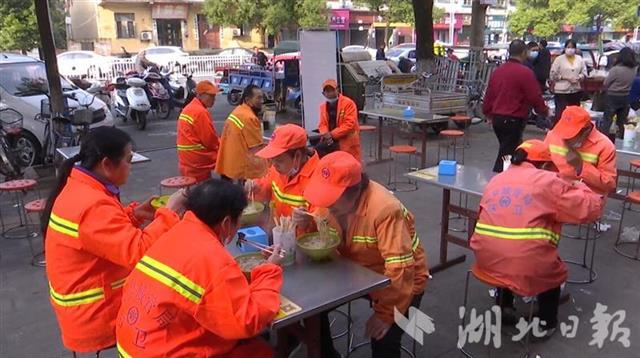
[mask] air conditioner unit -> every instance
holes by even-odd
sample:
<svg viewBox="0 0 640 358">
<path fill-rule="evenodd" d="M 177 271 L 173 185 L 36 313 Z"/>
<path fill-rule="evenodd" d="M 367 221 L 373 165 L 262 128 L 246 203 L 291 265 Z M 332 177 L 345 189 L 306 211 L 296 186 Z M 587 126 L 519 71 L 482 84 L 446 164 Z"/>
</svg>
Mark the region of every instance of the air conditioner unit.
<svg viewBox="0 0 640 358">
<path fill-rule="evenodd" d="M 152 32 L 150 31 L 143 31 L 140 33 L 140 37 L 142 41 L 151 41 L 152 39 Z"/>
<path fill-rule="evenodd" d="M 232 35 L 235 37 L 241 36 L 241 29 L 235 28 L 233 29 L 232 30 Z"/>
</svg>

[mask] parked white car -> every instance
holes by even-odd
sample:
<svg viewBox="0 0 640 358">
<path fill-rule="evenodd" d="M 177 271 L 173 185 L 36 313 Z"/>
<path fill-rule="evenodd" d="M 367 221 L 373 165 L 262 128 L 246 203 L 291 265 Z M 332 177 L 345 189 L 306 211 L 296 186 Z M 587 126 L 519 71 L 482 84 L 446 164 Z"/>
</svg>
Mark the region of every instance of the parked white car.
<svg viewBox="0 0 640 358">
<path fill-rule="evenodd" d="M 27 56 L 0 52 L 0 108 L 11 108 L 23 115 L 23 129 L 17 144 L 21 149 L 20 154 L 20 160 L 23 167 L 38 163 L 43 159 L 43 145 L 45 138 L 45 130 L 46 120 L 41 119 L 41 109 L 42 101 L 48 98 L 33 89 L 47 83 L 45 66 L 43 62 Z M 107 126 L 114 126 L 113 117 L 105 103 L 96 97 L 91 106 L 93 112 L 93 123 L 90 127 Z M 93 96 L 70 83 L 65 77 L 61 77 L 61 83 L 63 92 L 76 95 L 79 100 Z M 79 106 L 76 101 L 69 99 L 69 106 L 73 108 Z"/>
<path fill-rule="evenodd" d="M 378 50 L 374 49 L 360 45 L 349 45 L 351 46 L 347 46 L 342 49 L 342 52 L 368 52 L 371 57 L 372 60 L 375 60 L 377 51 Z"/>
<path fill-rule="evenodd" d="M 415 63 L 416 59 L 416 50 L 415 46 L 408 46 L 400 45 L 404 47 L 395 47 L 388 50 L 385 54 L 388 60 L 393 61 L 396 65 L 399 64 L 400 57 L 404 57 L 410 60 Z"/>
<path fill-rule="evenodd" d="M 245 56 L 250 57 L 254 54 L 252 50 L 247 49 L 245 48 L 237 47 L 235 48 L 228 48 L 223 50 L 216 54 L 218 56 L 228 57 L 231 56 Z"/>
<path fill-rule="evenodd" d="M 57 55 L 59 72 L 63 75 L 77 77 L 87 76 L 91 78 L 101 78 L 111 72 L 112 57 L 103 56 L 91 51 L 68 51 Z"/>
<path fill-rule="evenodd" d="M 156 46 L 145 49 L 146 59 L 160 66 L 168 67 L 172 67 L 176 65 L 183 66 L 188 64 L 188 58 L 189 54 L 183 51 L 180 47 L 174 46 Z M 132 57 L 133 62 L 135 62 L 139 54 Z"/>
</svg>

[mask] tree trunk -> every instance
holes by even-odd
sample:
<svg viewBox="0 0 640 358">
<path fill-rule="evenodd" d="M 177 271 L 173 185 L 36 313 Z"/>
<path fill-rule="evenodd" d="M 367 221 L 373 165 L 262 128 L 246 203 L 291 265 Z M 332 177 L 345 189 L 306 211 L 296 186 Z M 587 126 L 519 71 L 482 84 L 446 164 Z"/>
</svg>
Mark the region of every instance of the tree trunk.
<svg viewBox="0 0 640 358">
<path fill-rule="evenodd" d="M 412 0 L 415 20 L 416 42 L 416 50 L 417 72 L 430 72 L 433 62 L 434 57 L 433 48 L 434 41 L 433 38 L 433 0 Z"/>
<path fill-rule="evenodd" d="M 56 52 L 54 39 L 52 31 L 49 8 L 47 0 L 35 0 L 35 10 L 43 55 L 45 63 L 51 107 L 53 114 L 61 113 L 64 111 L 63 96 L 57 62 Z"/>
<path fill-rule="evenodd" d="M 472 4 L 471 34 L 470 41 L 471 51 L 473 54 L 472 58 L 479 62 L 482 54 L 482 49 L 485 43 L 485 30 L 487 5 L 480 4 L 480 0 L 474 0 Z"/>
</svg>

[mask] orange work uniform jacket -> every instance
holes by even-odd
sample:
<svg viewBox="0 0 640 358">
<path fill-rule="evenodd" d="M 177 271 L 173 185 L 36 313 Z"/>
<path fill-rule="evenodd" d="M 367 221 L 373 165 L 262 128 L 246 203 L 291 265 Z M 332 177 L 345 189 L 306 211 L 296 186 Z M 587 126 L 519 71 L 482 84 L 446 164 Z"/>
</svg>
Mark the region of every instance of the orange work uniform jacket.
<svg viewBox="0 0 640 358">
<path fill-rule="evenodd" d="M 581 182 L 571 183 L 560 178 L 557 173 L 538 169 L 526 162 L 519 165 L 511 165 L 508 170 L 495 176 L 487 185 L 480 203 L 479 219 L 469 245 L 475 253 L 478 266 L 517 294 L 525 296 L 534 296 L 546 291 L 560 286 L 567 278 L 567 268 L 559 256 L 557 250 L 563 223 L 584 223 L 593 221 L 599 217 L 603 208 L 602 196 L 594 192 Z"/>
<path fill-rule="evenodd" d="M 177 126 L 177 137 L 176 142 L 177 146 L 179 169 L 181 175 L 188 176 L 196 178 L 198 182 L 209 179 L 214 168 L 215 168 L 219 145 L 218 137 L 210 114 L 208 110 L 199 99 L 195 98 L 184 108 L 178 117 Z"/>
<path fill-rule="evenodd" d="M 182 221 L 160 239 L 139 262 L 125 283 L 122 303 L 116 327 L 118 351 L 121 357 L 218 357 L 231 355 L 239 340 L 255 336 L 261 332 L 274 318 L 279 309 L 282 280 L 282 268 L 273 264 L 258 265 L 251 273 L 251 283 L 248 282 L 234 259 L 226 250 L 213 231 L 191 212 L 187 212 Z"/>
<path fill-rule="evenodd" d="M 615 190 L 617 173 L 616 168 L 616 151 L 615 147 L 608 137 L 603 134 L 594 127 L 589 135 L 585 140 L 581 147 L 577 150 L 583 161 L 583 166 L 582 171 L 579 176 L 573 167 L 567 163 L 566 158 L 569 151 L 564 141 L 560 138 L 556 136 L 553 130 L 548 133 L 545 141 L 549 146 L 553 162 L 558 169 L 561 176 L 570 179 L 581 179 L 592 189 L 598 193 L 605 195 Z"/>
<path fill-rule="evenodd" d="M 334 140 L 338 141 L 340 150 L 350 153 L 359 161 L 361 160 L 360 135 L 357 104 L 349 98 L 341 94 L 338 99 L 336 126 L 333 130 L 329 130 L 329 116 L 326 102 L 320 105 L 320 112 L 319 131 L 321 135 L 330 132 Z"/>
<path fill-rule="evenodd" d="M 262 177 L 266 171 L 267 167 L 267 161 L 254 155 L 253 151 L 263 144 L 262 128 L 262 124 L 260 120 L 253 111 L 250 106 L 243 104 L 234 109 L 225 122 L 221 139 L 221 145 L 219 150 L 215 172 L 233 179 L 252 179 Z"/>
<path fill-rule="evenodd" d="M 46 270 L 50 288 L 50 300 L 57 318 L 65 347 L 76 352 L 91 352 L 115 345 L 115 320 L 120 304 L 124 280 L 147 249 L 165 232 L 180 220 L 170 209 L 161 208 L 156 213 L 155 220 L 143 229 L 139 229 L 139 224 L 133 214 L 133 206 L 124 208 L 119 201 L 116 187 L 101 182 L 84 168 L 74 168 L 65 186 L 53 205 L 45 239 Z"/>
<path fill-rule="evenodd" d="M 428 273 L 426 257 L 415 228 L 413 215 L 385 188 L 372 180 L 369 185 L 363 193 L 354 213 L 350 214 L 346 221 L 346 230 L 342 230 L 337 218 L 329 216 L 329 222 L 332 228 L 336 229 L 343 239 L 338 249 L 340 254 L 356 262 L 361 265 L 386 276 L 391 280 L 391 285 L 385 288 L 371 293 L 374 310 L 379 318 L 388 323 L 394 324 L 394 307 L 405 314 L 414 296 L 424 292 Z"/>
</svg>

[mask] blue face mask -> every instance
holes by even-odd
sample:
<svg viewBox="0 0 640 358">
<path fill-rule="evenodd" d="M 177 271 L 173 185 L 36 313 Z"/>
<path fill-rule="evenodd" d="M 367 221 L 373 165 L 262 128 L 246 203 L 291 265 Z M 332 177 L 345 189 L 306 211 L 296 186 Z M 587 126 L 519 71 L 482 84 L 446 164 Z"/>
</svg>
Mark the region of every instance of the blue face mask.
<svg viewBox="0 0 640 358">
<path fill-rule="evenodd" d="M 537 51 L 531 51 L 529 54 L 529 58 L 532 59 L 536 59 L 538 56 L 539 52 Z"/>
</svg>

